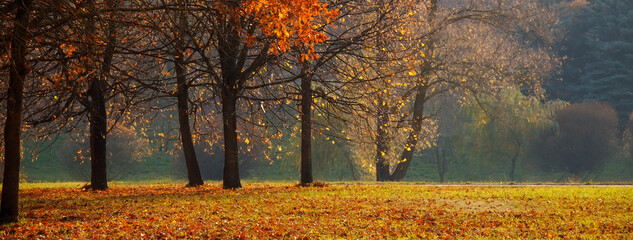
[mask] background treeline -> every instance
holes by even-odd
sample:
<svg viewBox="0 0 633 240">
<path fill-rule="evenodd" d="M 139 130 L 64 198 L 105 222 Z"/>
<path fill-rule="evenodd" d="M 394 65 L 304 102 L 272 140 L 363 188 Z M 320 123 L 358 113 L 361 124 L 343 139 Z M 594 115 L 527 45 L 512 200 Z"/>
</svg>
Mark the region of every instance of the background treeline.
<svg viewBox="0 0 633 240">
<path fill-rule="evenodd" d="M 534 97 L 527 97 L 516 90 L 505 90 L 500 96 L 483 99 L 488 110 L 484 110 L 478 105 L 472 104 L 462 106 L 445 101 L 432 104 L 440 104 L 444 110 L 438 114 L 440 134 L 429 147 L 417 153 L 405 181 L 449 182 L 483 181 L 488 182 L 575 182 L 579 181 L 620 182 L 633 180 L 631 153 L 633 143 L 630 122 L 624 132 L 618 131 L 616 111 L 605 103 L 592 103 L 571 104 L 560 101 L 542 103 Z M 108 140 L 112 153 L 109 164 L 110 180 L 186 180 L 186 173 L 183 157 L 176 150 L 177 146 L 161 137 L 141 137 L 137 135 L 118 135 Z M 29 154 L 25 155 L 24 181 L 90 181 L 89 161 L 83 154 L 87 146 L 69 139 L 43 143 L 28 142 L 25 147 L 40 150 L 36 160 Z M 375 176 L 371 168 L 353 158 L 355 152 L 353 143 L 332 137 L 335 133 L 314 134 L 314 178 L 326 181 L 374 180 Z M 296 133 L 299 126 L 295 125 L 286 131 L 282 131 L 283 137 L 272 140 L 273 149 L 267 149 L 267 155 L 253 154 L 244 156 L 241 175 L 245 178 L 255 180 L 299 180 L 300 138 Z M 196 146 L 203 179 L 222 180 L 223 150 L 219 147 L 206 150 L 204 146 Z"/>
</svg>

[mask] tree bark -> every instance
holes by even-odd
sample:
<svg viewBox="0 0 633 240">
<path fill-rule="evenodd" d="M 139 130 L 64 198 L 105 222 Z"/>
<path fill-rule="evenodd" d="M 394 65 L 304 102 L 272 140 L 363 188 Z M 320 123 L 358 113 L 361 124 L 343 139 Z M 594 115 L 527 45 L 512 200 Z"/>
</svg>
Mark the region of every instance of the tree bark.
<svg viewBox="0 0 633 240">
<path fill-rule="evenodd" d="M 183 54 L 185 50 L 184 38 L 187 27 L 187 21 L 185 15 L 184 17 L 185 12 L 180 12 L 179 19 L 179 25 L 178 34 L 176 42 L 177 46 L 177 52 L 174 58 L 177 86 L 177 103 L 179 122 L 179 127 L 183 153 L 184 154 L 189 183 L 186 185 L 192 187 L 199 186 L 204 184 L 201 174 L 193 143 L 193 141 L 189 122 L 188 95 L 189 87 L 186 80 L 186 76 L 187 72 Z M 183 5 L 187 6 L 187 1 L 183 1 Z"/>
<path fill-rule="evenodd" d="M 511 160 L 511 164 L 510 179 L 511 181 L 515 181 L 516 173 L 515 174 L 516 165 L 520 151 L 521 145 L 518 139 L 516 140 L 517 146 L 515 152 Z"/>
<path fill-rule="evenodd" d="M 302 70 L 304 76 L 301 79 L 301 184 L 308 184 L 313 182 L 312 156 L 311 139 L 312 141 L 311 129 L 312 121 L 311 117 L 312 97 L 311 81 L 307 75 L 305 65 Z"/>
<path fill-rule="evenodd" d="M 412 160 L 418 140 L 423 120 L 423 115 L 424 105 L 426 101 L 426 92 L 428 88 L 428 85 L 422 84 L 417 86 L 416 97 L 414 103 L 413 115 L 412 130 L 407 139 L 405 146 L 398 163 L 394 171 L 390 176 L 390 181 L 400 181 L 404 178 Z M 437 9 L 438 0 L 430 0 L 429 7 L 429 21 L 434 22 Z M 428 48 L 428 56 L 430 59 L 433 51 L 433 39 L 430 39 L 427 44 Z M 430 67 L 429 63 L 425 61 L 422 72 L 428 72 Z"/>
<path fill-rule="evenodd" d="M 446 159 L 446 150 L 444 149 L 442 149 L 442 173 L 440 177 L 440 181 L 443 183 L 445 180 L 445 175 L 447 171 L 447 165 L 448 163 Z"/>
<path fill-rule="evenodd" d="M 16 0 L 17 6 L 17 10 L 11 40 L 10 73 L 7 101 L 7 112 L 4 133 L 5 155 L 5 166 L 3 177 L 2 193 L 0 207 L 0 223 L 4 224 L 18 221 L 19 210 L 18 205 L 20 157 L 21 148 L 20 143 L 22 121 L 22 111 L 24 84 L 25 77 L 28 73 L 28 69 L 26 57 L 27 53 L 27 42 L 29 38 L 28 27 L 32 2 L 31 0 Z"/>
<path fill-rule="evenodd" d="M 89 95 L 91 98 L 89 115 L 90 129 L 90 142 L 91 164 L 91 188 L 94 190 L 103 190 L 107 189 L 107 177 L 106 154 L 107 116 L 105 105 L 104 88 L 104 84 L 101 79 L 95 76 L 92 80 L 89 91 Z"/>
<path fill-rule="evenodd" d="M 225 160 L 223 174 L 223 189 L 232 189 L 241 188 L 240 176 L 239 175 L 238 152 L 239 148 L 237 136 L 237 117 L 236 112 L 237 98 L 237 94 L 224 84 L 221 91 L 223 121 L 224 143 Z"/>
<path fill-rule="evenodd" d="M 378 92 L 377 104 L 376 129 L 375 138 L 376 150 L 375 157 L 376 181 L 388 181 L 390 174 L 390 164 L 385 155 L 388 153 L 388 134 L 387 129 L 389 122 L 389 107 L 386 103 L 385 97 L 382 92 Z M 385 48 L 387 45 L 387 41 L 382 33 L 376 38 L 376 44 L 378 49 L 384 52 L 378 52 L 377 57 L 379 64 L 386 61 L 386 56 L 387 56 Z M 383 16 L 385 13 L 383 8 L 380 7 L 376 9 L 378 16 Z M 386 3 L 382 0 L 378 2 L 378 6 L 382 6 Z M 384 87 L 387 88 L 389 84 L 385 81 L 383 81 Z M 379 20 L 380 25 L 384 25 L 384 22 Z"/>
<path fill-rule="evenodd" d="M 219 39 L 219 52 L 222 77 L 222 81 L 219 85 L 221 98 L 223 121 L 224 147 L 225 159 L 223 173 L 223 189 L 232 189 L 241 188 L 239 169 L 239 148 L 237 136 L 237 114 L 236 110 L 239 92 L 240 92 L 239 80 L 244 77 L 242 71 L 243 63 L 239 58 L 241 37 L 239 31 L 239 21 L 238 16 L 230 16 L 226 24 L 221 31 L 227 32 Z M 226 3 L 233 7 L 237 7 L 238 2 L 231 1 Z"/>
<path fill-rule="evenodd" d="M 426 100 L 426 96 L 427 86 L 418 86 L 414 103 L 413 114 L 412 130 L 409 135 L 405 144 L 405 147 L 399 159 L 399 161 L 394 171 L 390 176 L 389 180 L 394 181 L 401 181 L 404 177 L 409 167 L 418 142 L 420 138 L 419 134 L 421 133 L 423 118 L 424 104 Z"/>
<path fill-rule="evenodd" d="M 379 105 L 378 114 L 376 122 L 376 153 L 375 157 L 376 171 L 376 181 L 389 181 L 390 171 L 389 163 L 384 156 L 388 153 L 387 140 L 388 138 L 386 129 L 389 120 L 388 107 L 384 102 L 382 98 L 379 98 Z"/>
<path fill-rule="evenodd" d="M 179 127 L 181 140 L 187 171 L 189 183 L 186 186 L 199 186 L 204 184 L 201 174 L 193 143 L 189 121 L 188 104 L 188 88 L 185 75 L 186 70 L 185 70 L 181 55 L 175 58 L 175 69 L 177 77 L 177 102 L 179 122 Z"/>
<path fill-rule="evenodd" d="M 436 146 L 435 148 L 436 158 L 436 166 L 438 173 L 440 181 L 440 183 L 443 183 L 444 181 L 445 165 L 445 160 L 444 149 L 440 150 L 440 146 Z"/>
<path fill-rule="evenodd" d="M 108 188 L 107 183 L 108 182 L 107 175 L 107 115 L 105 95 L 106 87 L 106 79 L 109 78 L 116 41 L 116 26 L 111 22 L 107 22 L 106 42 L 100 74 L 92 77 L 88 92 L 91 99 L 89 109 L 90 133 L 91 172 L 91 184 L 90 186 L 92 190 L 104 190 Z M 95 30 L 94 22 L 90 21 L 88 28 L 92 34 Z M 116 2 L 111 0 L 106 3 L 110 7 L 115 6 Z"/>
</svg>

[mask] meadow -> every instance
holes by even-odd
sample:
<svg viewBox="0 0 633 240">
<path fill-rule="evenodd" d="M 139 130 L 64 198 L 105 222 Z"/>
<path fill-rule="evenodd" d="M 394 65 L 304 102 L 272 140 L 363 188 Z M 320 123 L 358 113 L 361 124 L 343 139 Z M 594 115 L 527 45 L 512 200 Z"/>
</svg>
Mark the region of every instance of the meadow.
<svg viewBox="0 0 633 240">
<path fill-rule="evenodd" d="M 217 182 L 194 188 L 186 188 L 181 184 L 130 185 L 116 182 L 107 191 L 83 191 L 79 183 L 50 183 L 24 184 L 20 194 L 20 219 L 18 223 L 0 227 L 0 238 L 7 239 L 277 239 L 320 239 L 324 238 L 347 239 L 367 238 L 480 239 L 541 239 L 545 238 L 586 239 L 625 239 L 633 236 L 633 188 L 628 186 L 515 186 L 393 184 L 339 183 L 313 187 L 299 187 L 289 183 L 252 183 L 239 190 L 223 190 Z"/>
</svg>

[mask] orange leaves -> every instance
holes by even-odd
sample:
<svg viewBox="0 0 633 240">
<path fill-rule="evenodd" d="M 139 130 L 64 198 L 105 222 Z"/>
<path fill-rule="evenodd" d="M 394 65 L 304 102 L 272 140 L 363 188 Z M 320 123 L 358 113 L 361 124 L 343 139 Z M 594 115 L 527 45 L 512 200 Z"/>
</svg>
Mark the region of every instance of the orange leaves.
<svg viewBox="0 0 633 240">
<path fill-rule="evenodd" d="M 313 58 L 313 57 L 317 57 L 317 55 L 310 55 L 302 53 L 301 55 L 300 53 L 300 61 L 302 62 L 307 61 Z M 311 48 L 311 51 L 314 52 L 314 50 L 315 49 Z"/>
<path fill-rule="evenodd" d="M 71 57 L 76 50 L 77 50 L 75 46 L 72 44 L 67 44 L 65 43 L 60 45 L 60 49 L 69 57 Z"/>
<path fill-rule="evenodd" d="M 280 184 L 252 184 L 238 190 L 222 190 L 220 185 L 206 185 L 194 188 L 186 188 L 179 185 L 166 185 L 115 187 L 103 192 L 82 191 L 78 188 L 35 188 L 21 191 L 21 221 L 17 224 L 0 226 L 0 239 L 34 239 L 38 238 L 85 239 L 135 238 L 150 239 L 218 239 L 338 238 L 348 239 L 371 238 L 460 239 L 482 238 L 489 239 L 596 238 L 623 239 L 633 233 L 630 225 L 632 189 L 619 187 L 497 187 L 457 186 L 383 185 L 333 185 L 322 187 L 296 187 Z"/>
<path fill-rule="evenodd" d="M 314 52 L 313 44 L 325 41 L 326 37 L 320 30 L 323 26 L 330 23 L 338 14 L 338 10 L 328 10 L 327 4 L 314 0 L 300 0 L 296 1 L 286 0 L 268 0 L 264 1 L 256 0 L 245 1 L 242 9 L 245 16 L 254 18 L 259 26 L 261 32 L 266 36 L 274 39 L 269 51 L 272 54 L 277 55 L 287 51 L 294 46 L 306 46 L 309 52 L 300 58 L 306 60 L 313 58 Z M 253 36 L 246 36 L 247 43 L 252 44 Z"/>
</svg>

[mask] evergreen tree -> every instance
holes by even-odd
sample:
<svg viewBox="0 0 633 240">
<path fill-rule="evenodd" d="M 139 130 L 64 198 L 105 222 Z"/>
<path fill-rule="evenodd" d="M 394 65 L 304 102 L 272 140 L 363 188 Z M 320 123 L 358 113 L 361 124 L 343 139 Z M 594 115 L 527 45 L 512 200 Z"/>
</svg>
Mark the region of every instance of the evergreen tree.
<svg viewBox="0 0 633 240">
<path fill-rule="evenodd" d="M 593 0 L 589 1 L 574 1 L 570 6 L 578 7 L 571 12 L 566 21 L 568 32 L 567 40 L 563 42 L 562 53 L 567 59 L 561 72 L 561 81 L 554 81 L 549 87 L 553 97 L 575 102 L 581 102 L 590 100 L 610 103 L 616 108 L 620 122 L 624 122 L 633 108 L 633 6 L 628 0 Z"/>
</svg>

